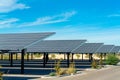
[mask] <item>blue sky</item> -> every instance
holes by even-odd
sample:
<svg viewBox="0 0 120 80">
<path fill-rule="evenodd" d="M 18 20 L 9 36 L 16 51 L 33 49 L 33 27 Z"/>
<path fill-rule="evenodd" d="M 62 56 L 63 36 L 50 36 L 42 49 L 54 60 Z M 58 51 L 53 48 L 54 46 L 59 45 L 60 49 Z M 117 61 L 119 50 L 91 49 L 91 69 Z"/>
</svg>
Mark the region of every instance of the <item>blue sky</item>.
<svg viewBox="0 0 120 80">
<path fill-rule="evenodd" d="M 120 0 L 0 0 L 0 33 L 13 33 L 40 32 L 56 32 L 56 34 L 55 35 L 48 38 L 49 39 L 87 39 L 89 43 L 90 42 L 103 42 L 106 44 L 111 44 L 120 45 L 120 34 L 119 36 L 120 30 Z"/>
</svg>

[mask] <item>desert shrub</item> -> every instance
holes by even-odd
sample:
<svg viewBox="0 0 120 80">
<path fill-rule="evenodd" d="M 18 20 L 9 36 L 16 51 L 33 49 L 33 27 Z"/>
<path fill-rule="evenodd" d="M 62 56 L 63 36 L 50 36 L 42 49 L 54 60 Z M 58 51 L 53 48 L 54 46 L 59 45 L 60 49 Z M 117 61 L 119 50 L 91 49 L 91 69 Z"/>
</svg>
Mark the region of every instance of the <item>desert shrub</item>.
<svg viewBox="0 0 120 80">
<path fill-rule="evenodd" d="M 38 58 L 42 57 L 42 54 L 38 53 L 35 53 L 35 57 L 40 57 Z"/>
<path fill-rule="evenodd" d="M 3 77 L 3 72 L 0 72 L 0 80 L 3 80 L 3 78 L 2 75 Z M 2 67 L 1 65 L 0 68 Z"/>
<path fill-rule="evenodd" d="M 52 72 L 48 75 L 51 76 L 56 76 L 56 73 L 54 72 Z"/>
<path fill-rule="evenodd" d="M 62 75 L 67 74 L 67 69 L 61 68 L 59 72 L 58 73 L 54 72 L 52 72 L 48 75 L 53 76 L 59 75 L 58 76 Z"/>
<path fill-rule="evenodd" d="M 89 58 L 89 54 L 87 54 L 86 53 L 85 58 Z"/>
<path fill-rule="evenodd" d="M 98 66 L 97 62 L 94 58 L 91 65 L 93 67 L 91 68 L 97 69 L 98 67 Z"/>
<path fill-rule="evenodd" d="M 71 63 L 70 64 L 70 65 L 67 71 L 67 74 L 71 74 L 74 73 L 72 74 L 76 73 L 75 63 L 73 62 Z"/>
<path fill-rule="evenodd" d="M 55 67 L 54 68 L 56 72 L 56 76 L 57 74 L 58 76 L 62 74 L 60 74 L 61 69 L 60 65 L 61 61 L 60 59 L 59 61 L 55 63 Z"/>
<path fill-rule="evenodd" d="M 106 64 L 111 65 L 115 65 L 119 62 L 119 58 L 118 58 L 114 55 L 113 54 L 109 54 L 108 56 L 107 54 Z"/>
<path fill-rule="evenodd" d="M 2 80 L 3 72 L 0 72 L 0 80 Z"/>
<path fill-rule="evenodd" d="M 67 70 L 62 68 L 61 67 L 60 73 L 59 71 L 60 75 L 62 75 L 67 74 Z"/>
<path fill-rule="evenodd" d="M 4 59 L 9 59 L 9 55 L 5 54 L 4 57 Z"/>
<path fill-rule="evenodd" d="M 55 59 L 56 57 L 56 55 L 55 54 L 51 54 L 51 59 Z"/>
<path fill-rule="evenodd" d="M 76 54 L 77 59 L 79 59 L 80 58 L 80 54 Z"/>
<path fill-rule="evenodd" d="M 65 59 L 61 58 L 60 58 L 61 61 Z"/>
<path fill-rule="evenodd" d="M 24 56 L 25 59 L 27 59 L 27 55 L 29 54 L 25 53 Z"/>
<path fill-rule="evenodd" d="M 100 54 L 98 53 L 96 53 L 95 56 L 99 58 L 101 58 Z"/>
</svg>

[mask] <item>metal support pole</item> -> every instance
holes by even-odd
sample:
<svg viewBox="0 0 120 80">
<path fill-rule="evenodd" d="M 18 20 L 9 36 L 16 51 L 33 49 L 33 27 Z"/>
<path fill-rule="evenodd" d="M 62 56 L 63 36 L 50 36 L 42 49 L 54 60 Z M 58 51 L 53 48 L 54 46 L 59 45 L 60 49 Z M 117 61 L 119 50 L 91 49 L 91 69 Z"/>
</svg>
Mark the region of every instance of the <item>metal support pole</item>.
<svg viewBox="0 0 120 80">
<path fill-rule="evenodd" d="M 70 53 L 67 53 L 67 67 L 69 67 L 69 66 L 70 60 L 69 62 Z"/>
<path fill-rule="evenodd" d="M 44 53 L 43 58 L 43 67 L 45 67 L 46 59 L 46 53 Z"/>
<path fill-rule="evenodd" d="M 9 62 L 11 59 L 11 54 L 9 52 Z"/>
<path fill-rule="evenodd" d="M 90 61 L 90 54 L 88 54 L 89 56 L 89 63 Z"/>
<path fill-rule="evenodd" d="M 92 55 L 92 53 L 89 53 L 89 62 L 91 62 L 93 60 Z"/>
<path fill-rule="evenodd" d="M 91 62 L 93 59 L 92 55 L 93 55 L 91 52 L 90 56 L 91 58 Z"/>
<path fill-rule="evenodd" d="M 48 54 L 47 52 L 46 57 L 46 62 L 44 63 L 47 63 L 49 59 Z"/>
<path fill-rule="evenodd" d="M 26 49 L 23 49 L 21 52 L 21 74 L 24 74 L 24 56 L 26 52 Z"/>
<path fill-rule="evenodd" d="M 13 53 L 9 53 L 10 55 L 10 66 L 13 67 Z"/>
<path fill-rule="evenodd" d="M 83 60 L 83 52 L 82 54 L 82 62 Z"/>
<path fill-rule="evenodd" d="M 73 63 L 73 59 L 74 53 L 72 53 L 72 60 L 71 60 Z"/>
</svg>

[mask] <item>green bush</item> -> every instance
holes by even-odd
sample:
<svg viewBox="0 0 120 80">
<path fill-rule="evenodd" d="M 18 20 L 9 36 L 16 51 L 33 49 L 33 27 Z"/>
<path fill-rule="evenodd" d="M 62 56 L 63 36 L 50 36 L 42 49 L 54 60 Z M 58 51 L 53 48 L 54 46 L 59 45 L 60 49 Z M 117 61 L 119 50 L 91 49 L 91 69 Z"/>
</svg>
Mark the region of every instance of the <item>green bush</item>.
<svg viewBox="0 0 120 80">
<path fill-rule="evenodd" d="M 56 76 L 56 73 L 54 72 L 52 72 L 48 75 L 51 76 Z"/>
<path fill-rule="evenodd" d="M 106 64 L 111 65 L 115 65 L 119 62 L 119 58 L 118 58 L 114 55 L 113 54 L 109 54 L 108 56 L 107 54 Z"/>
</svg>

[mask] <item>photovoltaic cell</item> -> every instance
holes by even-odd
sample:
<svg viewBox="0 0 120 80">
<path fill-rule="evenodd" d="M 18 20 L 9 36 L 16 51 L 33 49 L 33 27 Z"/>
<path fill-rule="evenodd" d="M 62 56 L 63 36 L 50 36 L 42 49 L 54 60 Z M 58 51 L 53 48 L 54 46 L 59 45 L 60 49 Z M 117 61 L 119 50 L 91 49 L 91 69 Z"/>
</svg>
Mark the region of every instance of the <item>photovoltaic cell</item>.
<svg viewBox="0 0 120 80">
<path fill-rule="evenodd" d="M 120 46 L 116 46 L 109 52 L 114 53 L 118 53 L 120 50 Z"/>
<path fill-rule="evenodd" d="M 96 52 L 101 53 L 109 53 L 114 47 L 114 45 L 104 45 Z"/>
<path fill-rule="evenodd" d="M 75 50 L 71 52 L 75 53 L 94 53 L 104 44 L 102 43 L 86 43 L 82 45 Z"/>
<path fill-rule="evenodd" d="M 77 47 L 84 43 L 86 40 L 44 40 L 42 41 L 41 41 L 35 44 L 30 47 L 28 47 L 27 51 L 30 52 L 44 52 L 53 53 L 51 52 L 56 53 L 62 52 L 60 53 L 65 52 L 70 52 Z"/>
<path fill-rule="evenodd" d="M 0 34 L 0 50 L 16 50 L 26 48 L 30 45 L 36 42 L 49 36 L 55 33 L 53 32 L 47 32 L 45 33 L 20 33 L 6 34 Z"/>
</svg>

